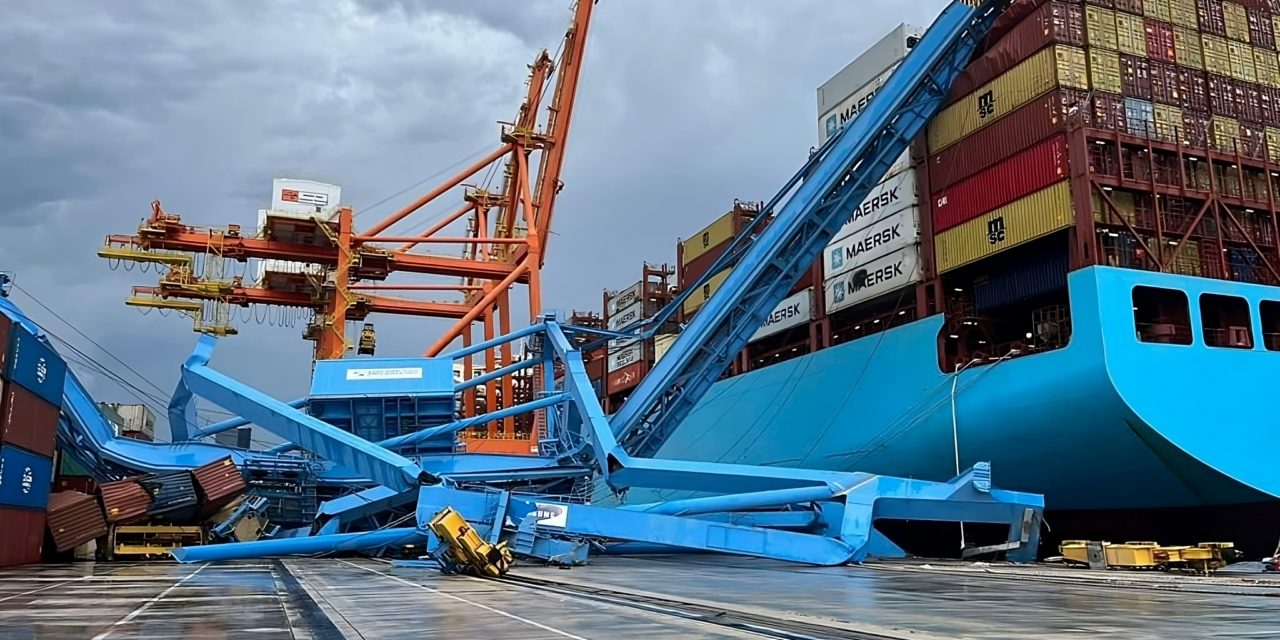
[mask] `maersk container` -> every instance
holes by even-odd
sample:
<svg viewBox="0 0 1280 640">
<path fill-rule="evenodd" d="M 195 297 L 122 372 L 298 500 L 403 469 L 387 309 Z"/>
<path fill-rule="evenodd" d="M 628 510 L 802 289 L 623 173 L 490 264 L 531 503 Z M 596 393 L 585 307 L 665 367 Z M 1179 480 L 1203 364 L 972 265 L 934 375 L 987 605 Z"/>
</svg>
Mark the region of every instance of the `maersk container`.
<svg viewBox="0 0 1280 640">
<path fill-rule="evenodd" d="M 1032 9 L 1032 13 L 1021 19 L 978 58 L 971 62 L 953 83 L 947 99 L 948 104 L 958 100 L 1024 61 L 1037 52 L 1052 44 L 1060 44 L 1082 47 L 1086 46 L 1086 8 L 1079 4 L 1053 1 Z M 1023 3 L 1016 3 L 1005 12 L 1025 11 Z"/>
<path fill-rule="evenodd" d="M 813 307 L 812 303 L 813 289 L 808 288 L 789 296 L 776 306 L 766 319 L 764 323 L 750 338 L 751 343 L 759 340 L 808 323 L 813 318 Z"/>
<path fill-rule="evenodd" d="M 19 385 L 11 383 L 2 383 L 3 392 L 0 396 L 0 444 L 14 445 L 48 458 L 52 457 L 55 449 L 60 409 Z"/>
<path fill-rule="evenodd" d="M 1069 158 L 1066 135 L 1059 135 L 1036 144 L 996 165 L 935 193 L 931 198 L 934 232 L 938 233 L 959 225 L 981 215 L 1040 190 L 1069 176 Z"/>
<path fill-rule="evenodd" d="M 853 120 L 867 108 L 897 67 L 899 63 L 895 63 L 884 72 L 874 78 L 847 98 L 840 102 L 832 109 L 826 112 L 820 112 L 818 144 L 823 145 L 841 129 Z"/>
<path fill-rule="evenodd" d="M 1088 74 L 1087 57 L 1083 48 L 1061 45 L 1054 45 L 1038 53 L 944 109 L 930 123 L 927 134 L 929 152 L 936 153 L 1014 112 L 1020 107 L 1056 88 L 1088 89 Z"/>
<path fill-rule="evenodd" d="M 923 275 L 920 268 L 918 247 L 913 246 L 905 248 L 874 261 L 861 268 L 834 278 L 828 278 L 824 284 L 825 307 L 828 315 L 841 311 L 880 296 L 896 292 L 922 281 Z M 907 294 L 901 293 L 905 299 Z"/>
<path fill-rule="evenodd" d="M 10 331 L 11 334 L 7 367 L 7 376 L 9 380 L 33 392 L 51 404 L 61 407 L 63 387 L 66 375 L 66 365 L 64 360 L 50 347 L 19 325 L 13 324 Z"/>
<path fill-rule="evenodd" d="M 897 215 L 902 211 L 918 206 L 919 198 L 915 170 L 907 170 L 891 174 L 871 190 L 869 194 L 847 219 L 833 237 L 833 242 L 864 229 L 885 219 Z"/>
<path fill-rule="evenodd" d="M 644 282 L 638 282 L 633 285 L 618 292 L 609 298 L 606 309 L 607 314 L 610 316 L 617 314 L 619 310 L 626 308 L 640 301 L 643 291 Z"/>
<path fill-rule="evenodd" d="M 638 341 L 634 341 L 628 346 L 618 349 L 610 348 L 610 353 L 608 359 L 608 372 L 612 373 L 637 362 L 644 360 L 644 344 Z"/>
<path fill-rule="evenodd" d="M 53 478 L 52 459 L 10 445 L 0 446 L 0 505 L 43 510 L 47 505 Z"/>
<path fill-rule="evenodd" d="M 611 315 L 608 321 L 608 328 L 612 331 L 617 331 L 629 326 L 637 323 L 645 319 L 643 311 L 644 304 L 638 300 L 635 303 L 613 315 Z"/>
<path fill-rule="evenodd" d="M 829 279 L 863 267 L 868 263 L 883 256 L 917 244 L 919 240 L 918 207 L 910 207 L 884 217 L 874 224 L 845 236 L 824 248 L 824 278 Z"/>
<path fill-rule="evenodd" d="M 1036 100 L 990 126 L 983 128 L 942 152 L 931 155 L 928 161 L 930 187 L 936 192 L 992 166 L 1064 129 L 1069 115 L 1078 114 L 1088 118 L 1089 105 L 1089 91 L 1058 90 Z"/>
<path fill-rule="evenodd" d="M 1073 225 L 1075 221 L 1070 180 L 1065 180 L 934 236 L 935 260 L 938 273 L 944 273 Z"/>
<path fill-rule="evenodd" d="M 923 35 L 924 28 L 906 24 L 901 24 L 866 50 L 817 89 L 817 113 L 822 114 L 830 112 L 841 102 L 893 65 L 904 59 Z"/>
</svg>

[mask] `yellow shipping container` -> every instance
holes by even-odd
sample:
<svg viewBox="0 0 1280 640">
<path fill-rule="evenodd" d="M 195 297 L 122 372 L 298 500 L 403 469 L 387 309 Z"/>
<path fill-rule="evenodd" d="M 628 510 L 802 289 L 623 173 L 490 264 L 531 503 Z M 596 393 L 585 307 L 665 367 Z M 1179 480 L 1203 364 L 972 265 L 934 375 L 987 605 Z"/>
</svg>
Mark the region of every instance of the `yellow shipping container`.
<svg viewBox="0 0 1280 640">
<path fill-rule="evenodd" d="M 1254 47 L 1253 52 L 1257 70 L 1258 83 L 1270 87 L 1280 87 L 1280 59 L 1277 58 L 1277 52 L 1260 47 Z"/>
<path fill-rule="evenodd" d="M 1115 205 L 1117 214 L 1132 226 L 1136 225 L 1136 213 L 1135 200 L 1133 192 L 1112 190 L 1107 194 Z M 1095 188 L 1092 192 L 1093 208 L 1093 214 L 1095 222 L 1103 224 L 1118 225 L 1119 223 L 1106 204 L 1105 200 Z"/>
<path fill-rule="evenodd" d="M 726 241 L 734 237 L 736 232 L 734 226 L 734 213 L 730 212 L 724 215 L 700 231 L 681 243 L 683 248 L 683 264 L 687 266 L 691 262 L 711 250 L 719 246 Z"/>
<path fill-rule="evenodd" d="M 1171 20 L 1175 25 L 1195 30 L 1199 28 L 1197 10 L 1195 0 L 1170 0 Z"/>
<path fill-rule="evenodd" d="M 1074 224 L 1074 213 L 1071 195 L 1070 181 L 1066 180 L 1009 204 L 980 217 L 938 234 L 935 239 L 936 257 L 938 272 L 946 272 Z"/>
<path fill-rule="evenodd" d="M 1257 79 L 1256 63 L 1251 46 L 1240 42 L 1228 41 L 1228 55 L 1233 77 L 1239 80 L 1256 83 Z"/>
<path fill-rule="evenodd" d="M 1172 22 L 1172 9 L 1170 0 L 1146 0 L 1144 7 L 1146 15 L 1163 22 Z"/>
<path fill-rule="evenodd" d="M 1181 27 L 1174 27 L 1176 62 L 1180 65 L 1199 70 L 1203 70 L 1205 65 L 1200 34 L 1193 30 Z"/>
<path fill-rule="evenodd" d="M 722 285 L 730 273 L 731 269 L 726 269 L 713 276 L 688 298 L 683 305 L 683 309 L 686 316 L 694 313 L 709 300 Z"/>
<path fill-rule="evenodd" d="M 1268 158 L 1271 162 L 1280 162 L 1280 128 L 1274 127 L 1265 127 L 1266 146 Z"/>
<path fill-rule="evenodd" d="M 1122 78 L 1120 69 L 1119 54 L 1115 51 L 1091 47 L 1087 50 L 1089 69 L 1089 89 L 1099 91 L 1120 94 L 1123 90 Z"/>
<path fill-rule="evenodd" d="M 1155 117 L 1156 137 L 1164 141 L 1175 142 L 1179 140 L 1181 131 L 1184 127 L 1183 113 L 1180 108 L 1162 104 L 1156 104 L 1154 109 Z"/>
<path fill-rule="evenodd" d="M 929 124 L 927 135 L 930 151 L 938 152 L 1017 109 L 1031 100 L 1059 87 L 1088 90 L 1088 70 L 1087 57 L 1084 49 L 1061 45 L 1055 45 L 1044 49 L 940 112 Z"/>
<path fill-rule="evenodd" d="M 1117 47 L 1121 52 L 1141 57 L 1147 56 L 1145 24 L 1143 18 L 1122 12 L 1116 12 L 1115 17 L 1118 43 Z"/>
<path fill-rule="evenodd" d="M 1228 41 L 1223 38 L 1209 34 L 1202 34 L 1201 38 L 1204 61 L 1204 66 L 1207 71 L 1221 75 L 1232 75 L 1230 56 L 1228 50 Z"/>
<path fill-rule="evenodd" d="M 1212 129 L 1211 134 L 1211 140 L 1215 148 L 1223 152 L 1232 153 L 1236 151 L 1240 132 L 1240 126 L 1238 120 L 1221 116 L 1213 116 L 1211 122 Z"/>
<path fill-rule="evenodd" d="M 1232 39 L 1241 42 L 1250 42 L 1250 37 L 1247 13 L 1244 6 L 1230 1 L 1222 2 L 1225 19 L 1227 36 Z"/>
<path fill-rule="evenodd" d="M 1088 46 L 1114 50 L 1118 49 L 1118 43 L 1116 27 L 1116 12 L 1112 10 L 1090 5 L 1085 6 L 1086 18 L 1087 40 Z"/>
</svg>

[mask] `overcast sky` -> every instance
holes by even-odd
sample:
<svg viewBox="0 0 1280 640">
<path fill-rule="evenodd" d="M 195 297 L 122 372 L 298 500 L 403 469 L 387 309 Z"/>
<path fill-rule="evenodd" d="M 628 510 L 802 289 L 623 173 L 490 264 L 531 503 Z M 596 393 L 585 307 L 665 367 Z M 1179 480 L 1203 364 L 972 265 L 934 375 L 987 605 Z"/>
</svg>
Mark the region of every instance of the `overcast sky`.
<svg viewBox="0 0 1280 640">
<path fill-rule="evenodd" d="M 497 144 L 497 122 L 514 119 L 530 63 L 539 49 L 556 50 L 570 17 L 570 0 L 133 1 L 129 2 L 6 0 L 0 41 L 0 270 L 15 271 L 20 288 L 12 297 L 34 318 L 107 364 L 111 358 L 30 300 L 32 294 L 168 394 L 196 337 L 185 317 L 143 314 L 122 304 L 132 285 L 155 284 L 156 273 L 115 271 L 94 255 L 108 233 L 132 233 L 156 197 L 190 224 L 255 226 L 256 210 L 268 206 L 273 176 L 334 181 L 357 212 Z M 941 0 L 697 0 L 606 0 L 595 8 L 544 279 L 546 308 L 599 310 L 602 290 L 623 288 L 638 279 L 641 261 L 674 262 L 676 238 L 689 235 L 728 209 L 734 199 L 765 200 L 803 162 L 817 135 L 815 88 L 900 21 L 928 24 L 945 3 Z M 300 319 L 292 328 L 250 324 L 218 346 L 215 367 L 285 400 L 306 393 L 311 352 Z M 441 322 L 378 317 L 379 355 L 417 355 L 443 329 Z M 100 400 L 137 402 L 127 391 L 96 375 L 85 379 Z M 419 193 L 415 189 L 357 218 L 357 227 L 370 225 Z M 427 211 L 423 221 L 462 202 L 455 194 Z"/>
</svg>

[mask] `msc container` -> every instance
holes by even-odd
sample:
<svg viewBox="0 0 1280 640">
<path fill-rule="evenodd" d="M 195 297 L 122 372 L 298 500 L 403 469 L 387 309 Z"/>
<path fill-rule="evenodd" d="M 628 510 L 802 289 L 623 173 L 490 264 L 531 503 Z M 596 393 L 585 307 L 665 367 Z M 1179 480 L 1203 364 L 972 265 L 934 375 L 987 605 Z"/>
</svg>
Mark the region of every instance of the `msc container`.
<svg viewBox="0 0 1280 640">
<path fill-rule="evenodd" d="M 1225 38 L 1218 37 L 1204 32 L 1201 36 L 1202 48 L 1205 70 L 1211 73 L 1227 76 L 1231 76 L 1231 61 L 1228 42 Z"/>
<path fill-rule="evenodd" d="M 1198 18 L 1198 24 L 1201 31 L 1223 37 L 1227 36 L 1227 31 L 1222 0 L 1196 0 L 1196 7 Z"/>
<path fill-rule="evenodd" d="M 813 309 L 812 302 L 813 289 L 811 287 L 787 297 L 774 308 L 763 324 L 750 338 L 751 343 L 759 340 L 808 323 L 812 318 Z"/>
<path fill-rule="evenodd" d="M 1144 4 L 1143 0 L 1114 0 L 1114 5 L 1116 10 L 1126 12 L 1138 16 L 1144 15 Z"/>
<path fill-rule="evenodd" d="M 1199 23 L 1198 14 L 1196 6 L 1196 0 L 1169 0 L 1170 10 L 1170 21 L 1176 25 L 1189 29 L 1195 30 L 1199 28 Z"/>
<path fill-rule="evenodd" d="M 1219 3 L 1223 13 L 1226 36 L 1234 40 L 1242 42 L 1249 42 L 1250 34 L 1247 15 L 1244 6 L 1230 1 Z"/>
<path fill-rule="evenodd" d="M 1070 179 L 1059 183 L 935 236 L 935 252 L 938 272 L 943 273 L 1070 226 L 1074 223 Z"/>
<path fill-rule="evenodd" d="M 1257 75 L 1259 84 L 1272 88 L 1280 87 L 1280 62 L 1275 51 L 1256 47 L 1253 50 Z"/>
<path fill-rule="evenodd" d="M 927 167 L 931 188 L 936 192 L 996 164 L 1065 128 L 1068 117 L 1077 117 L 1090 122 L 1096 115 L 1090 112 L 1089 93 L 1075 90 L 1058 90 L 1035 100 L 989 127 L 984 128 L 945 150 L 929 157 Z"/>
<path fill-rule="evenodd" d="M 1249 82 L 1257 82 L 1257 70 L 1252 48 L 1246 44 L 1232 41 L 1228 41 L 1228 58 L 1231 70 L 1231 76 L 1238 80 Z"/>
<path fill-rule="evenodd" d="M 1146 14 L 1157 20 L 1165 22 L 1172 22 L 1172 9 L 1170 0 L 1147 0 L 1146 5 Z"/>
<path fill-rule="evenodd" d="M 824 267 L 826 279 L 858 268 L 886 254 L 917 243 L 919 238 L 918 208 L 912 207 L 886 217 L 866 228 L 850 234 L 829 244 L 824 250 L 825 262 Z"/>
<path fill-rule="evenodd" d="M 1090 90 L 1117 94 L 1122 93 L 1123 89 L 1121 78 L 1119 55 L 1116 51 L 1091 47 L 1087 51 L 1089 67 Z"/>
<path fill-rule="evenodd" d="M 1145 21 L 1137 16 L 1117 11 L 1116 15 L 1117 47 L 1120 52 L 1139 57 L 1147 56 Z"/>
<path fill-rule="evenodd" d="M 893 65 L 901 61 L 914 47 L 924 32 L 923 28 L 906 24 L 901 24 L 866 50 L 817 89 L 817 113 L 822 114 L 830 112 L 834 107 L 867 83 Z"/>
<path fill-rule="evenodd" d="M 0 542 L 0 567 L 38 563 L 41 559 L 41 552 L 44 535 L 46 513 L 42 510 L 34 510 L 0 507 Z"/>
<path fill-rule="evenodd" d="M 98 492 L 101 501 L 105 518 L 109 524 L 130 524 L 145 521 L 153 502 L 152 495 L 140 484 L 134 478 L 101 484 Z"/>
<path fill-rule="evenodd" d="M 228 503 L 241 494 L 248 487 L 243 475 L 232 459 L 228 457 L 196 468 L 192 472 L 200 499 L 207 513 L 210 509 L 216 509 Z"/>
<path fill-rule="evenodd" d="M 1122 132 L 1128 132 L 1124 100 L 1121 95 L 1115 94 L 1098 93 L 1093 96 L 1091 108 L 1091 120 L 1094 126 L 1100 129 Z"/>
<path fill-rule="evenodd" d="M 644 355 L 643 344 L 637 340 L 634 340 L 616 347 L 611 344 L 609 349 L 608 364 L 607 370 L 611 372 L 619 370 L 637 362 L 644 360 Z"/>
<path fill-rule="evenodd" d="M 1267 50 L 1276 50 L 1276 45 L 1274 22 L 1272 15 L 1267 9 L 1255 7 L 1246 7 L 1250 38 L 1255 47 L 1263 48 Z"/>
<path fill-rule="evenodd" d="M 1157 61 L 1152 61 L 1151 68 L 1152 101 L 1170 105 L 1180 105 L 1181 101 L 1179 86 L 1180 74 L 1175 64 Z"/>
<path fill-rule="evenodd" d="M 827 314 L 835 313 L 876 297 L 898 291 L 922 280 L 922 274 L 919 263 L 919 252 L 917 247 L 912 246 L 883 257 L 861 268 L 834 278 L 829 278 L 823 283 Z"/>
<path fill-rule="evenodd" d="M 1147 55 L 1152 58 L 1169 62 L 1176 62 L 1176 49 L 1173 25 L 1148 18 L 1144 23 Z"/>
<path fill-rule="evenodd" d="M 10 444 L 36 453 L 50 459 L 55 451 L 57 429 L 60 410 L 32 392 L 16 384 L 7 383 L 2 385 L 3 393 L 0 397 L 0 444 Z"/>
<path fill-rule="evenodd" d="M 53 476 L 52 460 L 11 445 L 0 446 L 0 506 L 5 506 L 35 509 L 44 509 L 49 498 Z"/>
<path fill-rule="evenodd" d="M 6 365 L 10 346 L 11 331 L 12 321 L 4 314 L 0 312 L 0 380 L 7 379 L 7 369 Z"/>
<path fill-rule="evenodd" d="M 1175 61 L 1180 65 L 1202 71 L 1205 67 L 1202 41 L 1199 33 L 1183 27 L 1174 27 Z"/>
<path fill-rule="evenodd" d="M 690 316 L 705 304 L 724 282 L 727 278 L 730 270 L 726 269 L 713 276 L 686 299 L 683 305 L 683 311 L 686 316 Z"/>
<path fill-rule="evenodd" d="M 1125 98 L 1126 119 L 1129 133 L 1133 135 L 1145 137 L 1153 137 L 1156 132 L 1154 106 L 1151 102 L 1134 98 Z"/>
<path fill-rule="evenodd" d="M 1054 45 L 1045 49 L 943 110 L 930 122 L 927 135 L 930 152 L 936 153 L 1013 112 L 1022 106 L 1058 87 L 1088 89 L 1088 66 L 1084 49 L 1062 45 Z"/>
<path fill-rule="evenodd" d="M 873 188 L 867 197 L 849 217 L 833 237 L 835 241 L 864 229 L 889 217 L 895 216 L 904 210 L 916 207 L 919 203 L 915 170 L 908 170 L 891 176 Z"/>
<path fill-rule="evenodd" d="M 97 500 L 89 495 L 73 491 L 65 491 L 51 494 L 48 503 L 47 528 L 54 545 L 55 552 L 63 552 L 106 535 L 108 530 L 105 518 Z"/>
<path fill-rule="evenodd" d="M 1144 57 L 1137 57 L 1121 53 L 1120 57 L 1121 77 L 1123 89 L 1122 93 L 1127 97 L 1133 97 L 1150 100 L 1152 96 L 1151 71 L 1151 61 Z"/>
<path fill-rule="evenodd" d="M 654 358 L 655 362 L 659 361 L 667 352 L 675 342 L 678 337 L 678 334 L 663 334 L 655 336 L 654 341 Z"/>
<path fill-rule="evenodd" d="M 746 212 L 735 206 L 735 210 L 725 214 L 691 237 L 681 242 L 681 264 L 686 265 L 706 253 L 721 249 L 743 229 L 754 218 L 755 212 Z"/>
<path fill-rule="evenodd" d="M 931 198 L 934 234 L 955 227 L 976 217 L 1042 189 L 1067 177 L 1069 159 L 1066 136 L 1060 135 L 1041 142 L 989 168 L 934 194 Z"/>
<path fill-rule="evenodd" d="M 1020 260 L 1013 263 L 1002 263 L 998 269 L 989 274 L 976 277 L 972 286 L 972 302 L 975 310 L 983 313 L 1028 300 L 1066 287 L 1069 268 L 1069 254 L 1063 247 L 1050 250 L 1043 250 L 1022 256 Z"/>
<path fill-rule="evenodd" d="M 1184 110 L 1209 111 L 1209 96 L 1206 73 L 1181 67 L 1178 71 L 1179 77 L 1178 83 L 1179 89 L 1180 107 Z"/>
<path fill-rule="evenodd" d="M 140 477 L 138 481 L 152 496 L 152 504 L 146 513 L 150 518 L 169 522 L 182 523 L 195 517 L 199 510 L 199 499 L 191 472 L 183 471 L 149 475 Z"/>
<path fill-rule="evenodd" d="M 66 365 L 64 360 L 48 345 L 40 340 L 20 325 L 13 324 L 10 331 L 11 335 L 7 368 L 7 379 L 31 391 L 53 405 L 61 408 L 63 387 L 66 374 Z"/>
<path fill-rule="evenodd" d="M 1116 26 L 1115 11 L 1097 6 L 1085 6 L 1085 16 L 1087 27 L 1087 44 L 1091 47 L 1112 50 L 1118 50 L 1119 46 Z"/>
<path fill-rule="evenodd" d="M 1087 44 L 1085 8 L 1077 4 L 1053 1 L 1045 3 L 1017 23 L 979 57 L 971 62 L 953 83 L 947 99 L 948 104 L 958 100 L 1024 61 L 1038 51 L 1052 44 L 1060 44 L 1083 47 Z M 1114 34 L 1114 17 L 1111 17 L 1111 29 Z M 1109 48 L 1115 48 L 1113 43 Z"/>
<path fill-rule="evenodd" d="M 612 395 L 630 390 L 638 385 L 648 371 L 648 363 L 640 360 L 625 367 L 609 373 L 606 385 L 606 395 Z"/>
</svg>

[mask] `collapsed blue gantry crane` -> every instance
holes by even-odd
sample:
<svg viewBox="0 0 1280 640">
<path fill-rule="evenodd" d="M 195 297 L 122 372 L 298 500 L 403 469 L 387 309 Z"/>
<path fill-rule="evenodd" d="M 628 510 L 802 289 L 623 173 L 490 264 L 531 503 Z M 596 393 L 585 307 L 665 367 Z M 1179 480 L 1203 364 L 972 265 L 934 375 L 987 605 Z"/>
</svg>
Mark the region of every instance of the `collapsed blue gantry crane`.
<svg viewBox="0 0 1280 640">
<path fill-rule="evenodd" d="M 289 444 L 253 456 L 316 459 L 327 465 L 325 479 L 351 487 L 351 493 L 322 505 L 314 527 L 289 538 L 175 549 L 177 560 L 191 562 L 271 555 L 366 550 L 433 540 L 426 523 L 447 506 L 459 512 L 489 543 L 506 542 L 517 555 L 568 564 L 583 563 L 594 550 L 629 547 L 722 552 L 822 565 L 858 562 L 871 555 L 903 555 L 901 550 L 873 527 L 877 519 L 996 523 L 1009 526 L 1004 549 L 1012 560 L 1034 560 L 1043 508 L 1042 496 L 993 488 L 990 466 L 983 462 L 949 482 L 911 480 L 871 474 L 657 459 L 652 457 L 848 218 L 941 106 L 948 89 L 1010 0 L 989 0 L 976 8 L 955 2 L 944 11 L 866 110 L 810 158 L 707 273 L 738 265 L 614 416 L 606 416 L 586 375 L 581 352 L 610 340 L 649 337 L 698 286 L 691 287 L 649 322 L 614 332 L 563 325 L 551 314 L 529 328 L 438 358 L 317 362 L 316 380 L 309 398 L 285 404 L 215 371 L 209 363 L 215 339 L 204 337 L 186 363 L 169 412 L 178 432 L 199 437 L 249 421 L 285 439 Z M 542 367 L 544 384 L 535 401 L 464 421 L 424 409 L 436 399 L 534 367 Z M 545 411 L 547 427 L 536 457 L 477 455 L 454 451 L 455 434 L 469 426 L 532 411 Z M 456 386 L 433 372 L 448 371 L 452 360 L 520 340 L 532 357 Z M 413 419 L 414 432 L 374 440 L 357 435 L 357 408 L 371 402 Z M 188 424 L 198 395 L 241 417 L 199 430 Z M 359 530 L 371 515 L 416 504 L 415 525 Z M 633 488 L 666 490 L 681 498 L 644 504 L 625 504 L 626 491 Z"/>
</svg>

